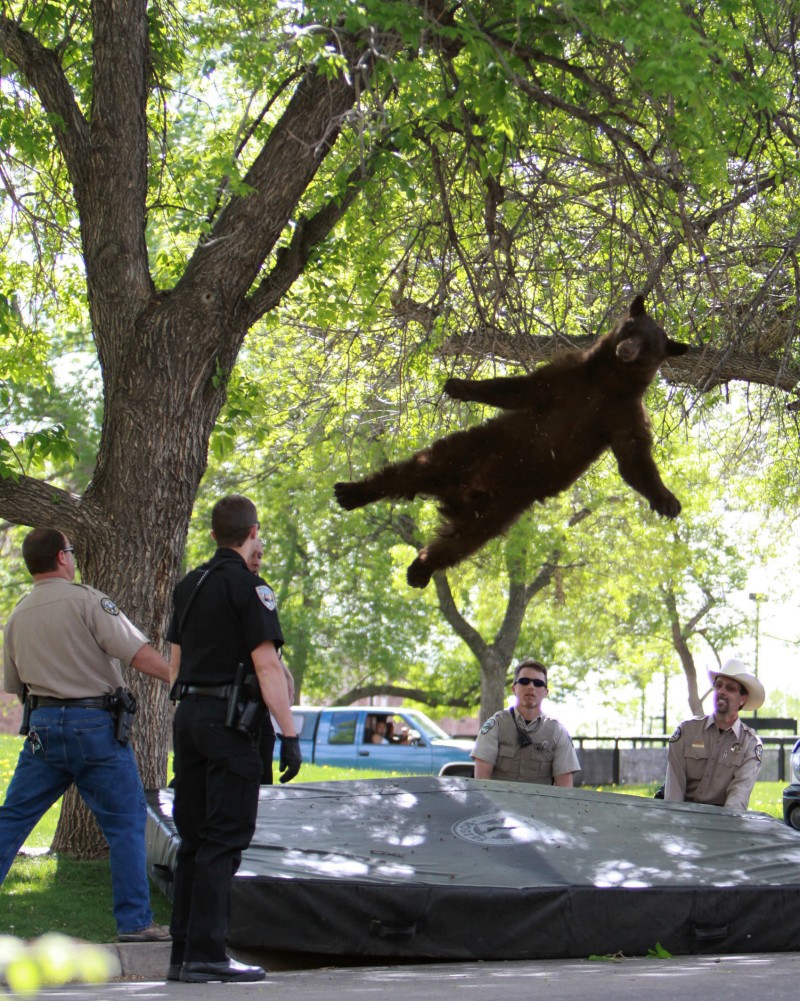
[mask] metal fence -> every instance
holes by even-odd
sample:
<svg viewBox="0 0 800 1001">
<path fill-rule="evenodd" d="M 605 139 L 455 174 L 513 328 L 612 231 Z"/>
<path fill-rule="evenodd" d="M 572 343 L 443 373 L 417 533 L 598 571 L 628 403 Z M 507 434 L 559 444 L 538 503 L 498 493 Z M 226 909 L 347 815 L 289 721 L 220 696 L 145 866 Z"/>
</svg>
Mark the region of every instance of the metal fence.
<svg viewBox="0 0 800 1001">
<path fill-rule="evenodd" d="M 655 736 L 620 736 L 572 737 L 581 765 L 580 784 L 585 785 L 633 785 L 664 781 L 666 772 L 668 734 Z M 764 754 L 758 781 L 791 781 L 790 754 L 799 735 L 794 734 L 786 736 L 763 736 Z"/>
</svg>

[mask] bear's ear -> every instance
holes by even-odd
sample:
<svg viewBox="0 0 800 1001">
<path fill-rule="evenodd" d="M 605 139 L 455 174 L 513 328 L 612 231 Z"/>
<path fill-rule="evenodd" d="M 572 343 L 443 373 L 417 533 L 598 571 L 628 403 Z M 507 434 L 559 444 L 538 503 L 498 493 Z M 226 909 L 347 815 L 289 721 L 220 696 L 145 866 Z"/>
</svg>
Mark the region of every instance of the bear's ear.
<svg viewBox="0 0 800 1001">
<path fill-rule="evenodd" d="M 689 349 L 689 345 L 675 341 L 667 337 L 667 356 L 677 356 L 684 355 Z"/>
<path fill-rule="evenodd" d="M 646 315 L 646 312 L 644 304 L 644 295 L 637 295 L 632 302 L 629 311 L 631 317 L 633 318 Z"/>
</svg>

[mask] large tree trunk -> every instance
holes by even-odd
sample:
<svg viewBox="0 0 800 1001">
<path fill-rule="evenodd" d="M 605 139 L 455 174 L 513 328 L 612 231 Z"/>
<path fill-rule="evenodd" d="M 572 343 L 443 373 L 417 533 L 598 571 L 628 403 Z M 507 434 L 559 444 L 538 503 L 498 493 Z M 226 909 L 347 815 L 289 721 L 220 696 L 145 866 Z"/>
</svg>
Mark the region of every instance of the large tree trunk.
<svg viewBox="0 0 800 1001">
<path fill-rule="evenodd" d="M 163 347 L 120 361 L 115 375 L 116 396 L 109 401 L 107 426 L 94 477 L 83 498 L 80 509 L 92 515 L 64 527 L 74 542 L 82 579 L 110 595 L 162 653 L 173 584 L 180 576 L 182 555 L 194 498 L 206 465 L 207 443 L 224 396 L 222 389 L 214 387 L 209 366 L 198 378 L 198 362 L 192 346 L 200 334 L 191 306 L 177 303 L 174 309 L 162 304 L 141 316 L 133 338 Z M 140 705 L 132 741 L 146 789 L 165 785 L 170 718 L 167 686 L 130 668 L 124 678 Z M 53 849 L 82 855 L 95 853 L 96 846 L 87 842 L 94 825 L 88 824 L 83 806 L 72 796 L 66 798 Z M 180 353 L 175 332 L 176 316 L 182 317 Z M 163 345 L 172 338 L 168 366 Z M 63 526 L 55 513 L 55 525 Z"/>
<path fill-rule="evenodd" d="M 507 683 L 507 674 L 510 662 L 502 660 L 495 654 L 487 650 L 480 661 L 481 681 L 480 721 L 481 723 L 505 706 L 508 692 Z"/>
<path fill-rule="evenodd" d="M 85 805 L 77 792 L 77 788 L 73 785 L 69 788 L 64 796 L 58 823 L 50 851 L 67 855 L 80 860 L 96 859 L 107 857 L 109 853 L 108 845 L 94 817 Z"/>
<path fill-rule="evenodd" d="M 362 170 L 345 196 L 320 206 L 317 215 L 296 227 L 289 249 L 269 272 L 262 269 L 315 174 L 330 151 L 355 99 L 353 76 L 367 82 L 376 40 L 336 35 L 350 68 L 335 78 L 309 69 L 245 176 L 246 194 L 229 198 L 190 260 L 183 276 L 171 291 L 156 291 L 151 280 L 145 237 L 148 158 L 147 111 L 149 58 L 146 0 L 116 0 L 93 5 L 93 79 L 91 116 L 85 118 L 61 63 L 63 52 L 45 48 L 33 34 L 0 14 L 0 41 L 4 55 L 35 92 L 53 124 L 54 134 L 70 177 L 79 217 L 92 329 L 103 376 L 104 414 L 101 443 L 92 480 L 82 498 L 25 476 L 0 481 L 0 515 L 22 525 L 61 527 L 73 542 L 82 580 L 110 595 L 160 650 L 163 646 L 172 588 L 180 575 L 182 555 L 195 496 L 206 465 L 209 438 L 225 398 L 225 386 L 248 329 L 277 303 L 304 267 L 309 255 L 347 210 L 370 171 Z M 125 676 L 140 705 L 133 741 L 145 787 L 157 787 L 165 782 L 170 717 L 166 686 L 129 669 Z M 74 794 L 67 796 L 54 847 L 82 856 L 95 854 L 103 843 Z"/>
</svg>

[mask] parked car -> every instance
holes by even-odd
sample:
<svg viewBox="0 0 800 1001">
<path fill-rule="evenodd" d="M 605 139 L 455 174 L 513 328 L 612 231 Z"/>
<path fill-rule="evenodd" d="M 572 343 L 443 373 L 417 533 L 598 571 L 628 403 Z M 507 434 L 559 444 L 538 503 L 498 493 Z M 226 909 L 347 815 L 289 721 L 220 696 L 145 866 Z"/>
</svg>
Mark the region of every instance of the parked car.
<svg viewBox="0 0 800 1001">
<path fill-rule="evenodd" d="M 783 812 L 785 822 L 796 830 L 800 830 L 800 739 L 794 745 L 791 755 L 791 765 L 794 782 L 785 788 L 783 794 Z"/>
<path fill-rule="evenodd" d="M 446 765 L 457 762 L 471 764 L 469 754 L 473 740 L 452 738 L 422 712 L 410 709 L 395 709 L 383 706 L 365 707 L 316 707 L 294 706 L 292 713 L 299 738 L 304 762 L 322 765 L 435 775 Z M 280 743 L 276 742 L 275 759 L 280 755 Z"/>
</svg>

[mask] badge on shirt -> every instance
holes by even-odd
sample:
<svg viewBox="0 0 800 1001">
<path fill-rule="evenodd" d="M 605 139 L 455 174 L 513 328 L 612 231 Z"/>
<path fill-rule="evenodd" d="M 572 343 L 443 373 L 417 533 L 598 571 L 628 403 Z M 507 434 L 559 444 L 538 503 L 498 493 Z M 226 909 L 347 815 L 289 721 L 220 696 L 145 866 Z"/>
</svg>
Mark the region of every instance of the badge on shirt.
<svg viewBox="0 0 800 1001">
<path fill-rule="evenodd" d="M 733 746 L 732 744 L 731 751 L 733 753 L 737 753 L 741 751 L 742 747 L 741 743 L 736 742 Z"/>
<path fill-rule="evenodd" d="M 755 748 L 755 753 L 757 761 L 760 762 L 762 761 L 763 748 L 761 744 L 757 744 Z"/>
<path fill-rule="evenodd" d="M 669 742 L 675 742 L 679 740 L 681 736 L 682 731 L 679 725 L 669 739 Z"/>
<path fill-rule="evenodd" d="M 484 734 L 488 733 L 496 724 L 496 720 L 493 716 L 487 720 L 483 724 L 480 729 L 480 733 Z"/>
<path fill-rule="evenodd" d="M 277 606 L 276 598 L 272 589 L 267 585 L 261 585 L 256 588 L 256 592 L 263 605 L 270 611 L 275 611 Z"/>
<path fill-rule="evenodd" d="M 120 611 L 114 602 L 114 601 L 107 597 L 103 597 L 100 602 L 102 609 L 109 614 L 115 616 L 119 615 Z"/>
</svg>

